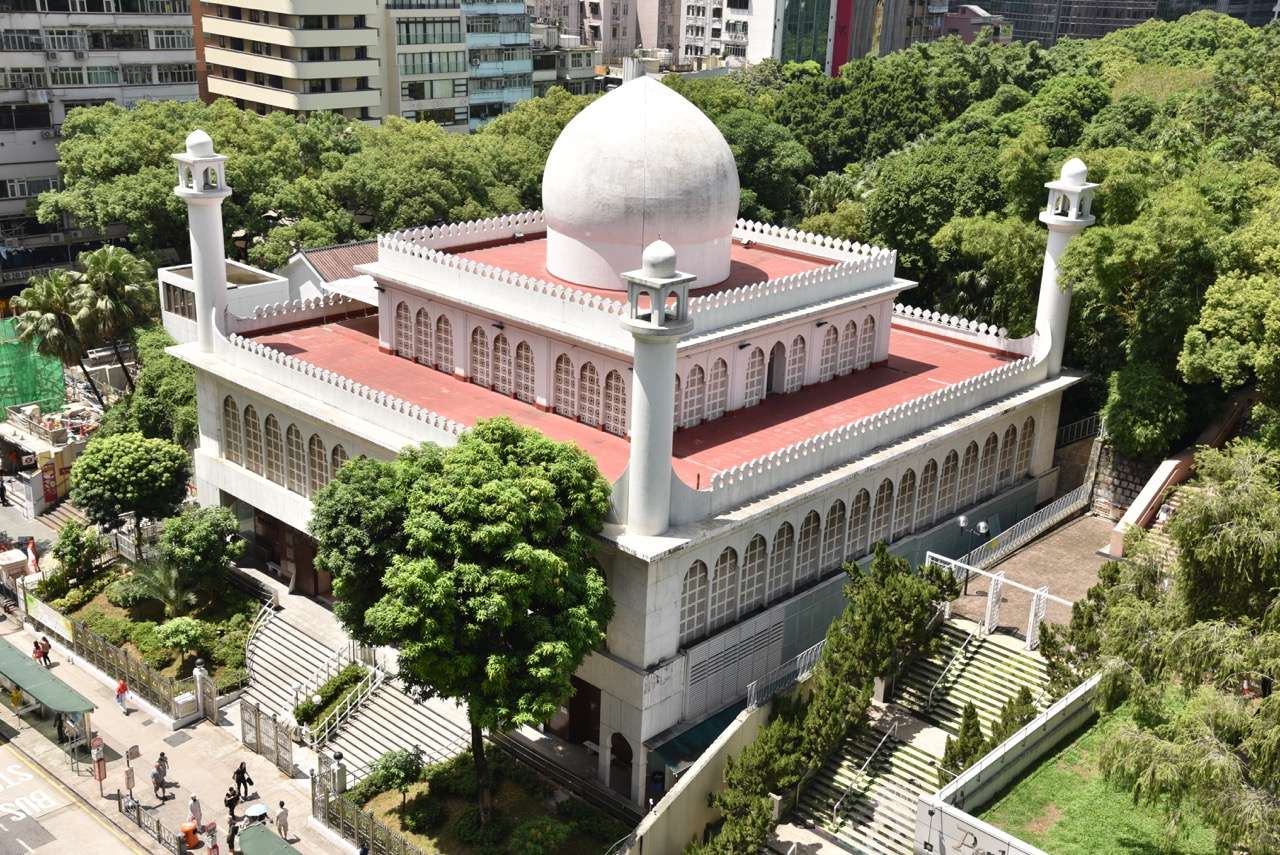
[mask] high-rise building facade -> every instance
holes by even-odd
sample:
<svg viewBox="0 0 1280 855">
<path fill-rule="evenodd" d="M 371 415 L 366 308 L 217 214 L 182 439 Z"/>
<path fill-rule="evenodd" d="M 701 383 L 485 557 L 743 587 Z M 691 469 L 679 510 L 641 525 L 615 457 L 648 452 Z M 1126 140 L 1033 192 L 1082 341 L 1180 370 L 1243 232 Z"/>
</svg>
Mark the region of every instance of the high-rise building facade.
<svg viewBox="0 0 1280 855">
<path fill-rule="evenodd" d="M 943 35 L 944 19 L 948 10 L 948 0 L 884 0 L 879 41 L 879 53 L 883 54 L 904 48 L 916 43 L 936 40 Z"/>
<path fill-rule="evenodd" d="M 1047 48 L 1062 38 L 1097 38 L 1115 30 L 1131 27 L 1156 16 L 1157 0 L 988 0 L 982 7 L 991 13 L 1002 16 L 1012 26 L 1014 39 L 1025 42 L 1036 41 Z"/>
<path fill-rule="evenodd" d="M 128 106 L 142 100 L 193 100 L 196 96 L 195 58 L 191 16 L 186 0 L 4 0 L 0 26 L 0 285 L 12 291 L 34 274 L 53 267 L 66 267 L 82 251 L 93 247 L 102 236 L 68 223 L 39 224 L 31 211 L 38 194 L 59 187 L 56 145 L 67 114 L 75 108 L 113 102 Z"/>
<path fill-rule="evenodd" d="M 533 63 L 533 83 L 535 96 L 543 96 L 554 86 L 562 87 L 572 94 L 595 94 L 600 91 L 602 80 L 596 74 L 592 47 L 583 44 L 581 35 L 565 33 L 557 26 L 545 23 L 534 23 L 531 28 Z"/>
<path fill-rule="evenodd" d="M 680 59 L 685 62 L 696 62 L 701 58 L 718 55 L 733 65 L 736 59 L 752 64 L 771 57 L 784 62 L 816 62 L 833 75 L 848 61 L 865 55 L 871 48 L 875 5 L 874 0 L 685 0 L 681 22 Z"/>
</svg>

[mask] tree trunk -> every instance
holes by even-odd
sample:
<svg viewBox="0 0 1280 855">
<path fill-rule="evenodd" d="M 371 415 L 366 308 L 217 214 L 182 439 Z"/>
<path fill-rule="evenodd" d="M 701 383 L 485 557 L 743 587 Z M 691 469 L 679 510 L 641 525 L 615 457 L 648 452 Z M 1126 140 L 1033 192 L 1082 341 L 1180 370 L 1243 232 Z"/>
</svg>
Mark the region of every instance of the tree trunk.
<svg viewBox="0 0 1280 855">
<path fill-rule="evenodd" d="M 493 798 L 489 771 L 481 727 L 472 720 L 471 725 L 471 740 L 477 780 L 478 802 L 482 824 L 487 824 L 491 818 Z"/>
<path fill-rule="evenodd" d="M 111 345 L 115 354 L 119 367 L 121 367 L 129 392 L 133 392 L 135 388 L 132 378 L 126 366 L 118 344 L 118 340 L 114 338 L 111 341 Z"/>
<path fill-rule="evenodd" d="M 85 378 L 100 406 L 106 411 L 106 404 L 98 388 L 92 378 L 83 361 L 83 356 L 78 357 L 79 366 L 84 374 Z"/>
<path fill-rule="evenodd" d="M 142 528 L 140 514 L 135 511 L 134 516 L 135 548 L 135 560 L 140 563 L 143 559 Z"/>
</svg>

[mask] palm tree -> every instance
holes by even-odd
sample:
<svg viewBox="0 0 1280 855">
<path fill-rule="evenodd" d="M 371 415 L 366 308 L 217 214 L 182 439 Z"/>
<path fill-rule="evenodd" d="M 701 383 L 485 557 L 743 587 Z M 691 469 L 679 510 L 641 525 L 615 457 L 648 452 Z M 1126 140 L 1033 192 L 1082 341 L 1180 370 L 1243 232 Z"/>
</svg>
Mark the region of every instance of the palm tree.
<svg viewBox="0 0 1280 855">
<path fill-rule="evenodd" d="M 134 383 L 126 367 L 117 340 L 149 317 L 153 290 L 150 267 L 124 248 L 107 245 L 96 250 L 81 254 L 78 261 L 83 271 L 79 278 L 80 290 L 75 321 L 79 329 L 93 332 L 94 337 L 110 341 L 129 390 L 134 390 Z"/>
<path fill-rule="evenodd" d="M 78 363 L 100 406 L 107 407 L 83 360 L 85 350 L 82 337 L 75 320 L 78 307 L 79 280 L 75 273 L 55 269 L 45 274 L 33 277 L 20 294 L 13 298 L 12 304 L 18 312 L 15 325 L 19 340 L 32 344 L 38 352 L 58 358 L 65 364 Z"/>
</svg>

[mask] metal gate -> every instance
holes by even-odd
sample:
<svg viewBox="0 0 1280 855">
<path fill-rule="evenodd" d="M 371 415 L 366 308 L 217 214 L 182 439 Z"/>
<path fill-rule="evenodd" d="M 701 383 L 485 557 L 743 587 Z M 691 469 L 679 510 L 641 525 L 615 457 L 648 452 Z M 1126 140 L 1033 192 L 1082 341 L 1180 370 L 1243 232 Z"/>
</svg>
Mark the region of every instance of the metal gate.
<svg viewBox="0 0 1280 855">
<path fill-rule="evenodd" d="M 216 724 L 219 716 L 218 694 L 217 687 L 212 675 L 196 680 L 199 699 L 204 718 Z"/>
<path fill-rule="evenodd" d="M 1027 650 L 1035 650 L 1039 645 L 1039 631 L 1047 610 L 1047 604 L 1049 595 L 1047 586 L 1042 586 L 1034 592 L 1029 615 L 1025 644 Z"/>
<path fill-rule="evenodd" d="M 1001 597 L 1005 574 L 1000 572 L 991 578 L 990 583 L 983 630 L 983 634 L 993 632 L 999 625 L 999 616 Z"/>
<path fill-rule="evenodd" d="M 287 775 L 293 776 L 293 747 L 292 732 L 290 726 L 263 712 L 257 704 L 247 699 L 241 699 L 241 710 L 242 741 L 248 748 L 272 761 L 277 768 Z"/>
</svg>

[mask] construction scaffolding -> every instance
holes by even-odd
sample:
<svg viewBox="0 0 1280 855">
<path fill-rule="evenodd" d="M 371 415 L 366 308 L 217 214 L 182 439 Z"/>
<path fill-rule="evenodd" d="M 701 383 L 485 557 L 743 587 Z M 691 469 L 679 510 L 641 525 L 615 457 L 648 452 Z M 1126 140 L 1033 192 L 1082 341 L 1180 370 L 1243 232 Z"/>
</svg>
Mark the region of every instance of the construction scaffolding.
<svg viewBox="0 0 1280 855">
<path fill-rule="evenodd" d="M 66 392 L 63 366 L 60 360 L 40 353 L 30 344 L 18 340 L 14 318 L 0 319 L 0 421 L 7 417 L 9 407 L 21 404 L 38 403 L 41 411 L 47 413 L 58 413 L 66 403 Z"/>
</svg>

